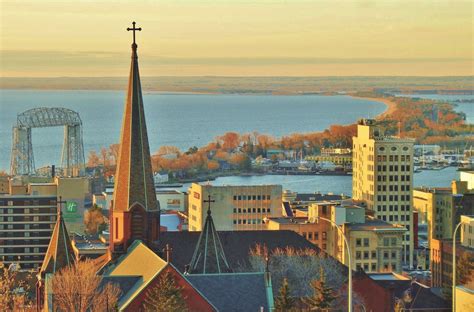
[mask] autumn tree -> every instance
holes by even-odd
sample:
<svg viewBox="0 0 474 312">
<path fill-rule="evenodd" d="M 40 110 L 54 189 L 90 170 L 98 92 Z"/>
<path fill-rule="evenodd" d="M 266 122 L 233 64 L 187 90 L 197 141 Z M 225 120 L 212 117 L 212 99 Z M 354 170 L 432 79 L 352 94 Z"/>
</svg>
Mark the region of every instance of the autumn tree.
<svg viewBox="0 0 474 312">
<path fill-rule="evenodd" d="M 320 274 L 319 279 L 316 279 L 311 282 L 311 286 L 313 290 L 313 295 L 309 297 L 304 298 L 304 303 L 306 304 L 310 311 L 327 311 L 331 308 L 332 302 L 337 298 L 334 294 L 333 288 L 328 285 L 326 281 L 326 277 L 323 269 L 321 266 L 320 270 Z"/>
<path fill-rule="evenodd" d="M 85 259 L 62 269 L 53 275 L 52 282 L 52 286 L 53 302 L 55 306 L 55 311 L 73 311 L 77 312 L 98 311 L 115 311 L 120 292 L 119 287 L 115 284 L 103 282 L 102 276 L 97 275 L 97 268 L 92 259 Z"/>
<path fill-rule="evenodd" d="M 291 296 L 290 291 L 290 290 L 287 278 L 284 278 L 277 297 L 275 299 L 275 311 L 279 312 L 283 312 L 290 311 L 295 307 L 295 304 L 296 300 Z"/>
<path fill-rule="evenodd" d="M 218 137 L 217 139 L 221 144 L 223 149 L 229 151 L 233 150 L 239 146 L 240 142 L 240 136 L 238 133 L 234 132 L 228 132 L 223 135 Z"/>
<path fill-rule="evenodd" d="M 220 166 L 218 162 L 213 160 L 211 160 L 207 162 L 207 169 L 213 171 L 219 169 Z"/>
<path fill-rule="evenodd" d="M 170 271 L 166 271 L 161 275 L 159 276 L 157 284 L 150 288 L 146 293 L 144 304 L 145 311 L 162 312 L 184 312 L 188 310 L 185 298 L 182 293 L 183 287 L 178 285 Z"/>
<path fill-rule="evenodd" d="M 86 211 L 84 215 L 84 219 L 85 231 L 89 234 L 93 234 L 100 233 L 106 229 L 106 220 L 104 216 L 101 208 L 96 205 L 94 205 L 94 206 L 87 210 Z"/>
<path fill-rule="evenodd" d="M 8 176 L 8 173 L 4 170 L 0 170 L 0 176 Z"/>
<path fill-rule="evenodd" d="M 99 166 L 100 162 L 100 159 L 96 152 L 93 150 L 89 152 L 87 166 L 90 167 L 95 167 Z"/>
</svg>

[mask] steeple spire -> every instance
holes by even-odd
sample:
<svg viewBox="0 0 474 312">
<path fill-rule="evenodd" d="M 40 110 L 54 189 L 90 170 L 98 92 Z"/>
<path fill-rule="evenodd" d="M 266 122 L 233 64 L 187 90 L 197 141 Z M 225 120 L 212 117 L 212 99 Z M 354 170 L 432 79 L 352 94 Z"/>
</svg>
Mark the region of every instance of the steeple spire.
<svg viewBox="0 0 474 312">
<path fill-rule="evenodd" d="M 63 203 L 67 203 L 60 198 L 57 204 L 57 218 L 55 226 L 53 230 L 50 242 L 40 271 L 44 274 L 49 273 L 54 273 L 62 268 L 74 263 L 75 259 L 75 255 L 72 246 L 66 226 L 62 214 L 61 207 Z"/>
<path fill-rule="evenodd" d="M 120 148 L 115 178 L 113 209 L 113 219 L 111 223 L 111 249 L 123 251 L 136 239 L 140 239 L 148 245 L 157 240 L 159 229 L 159 204 L 156 198 L 147 132 L 139 71 L 135 33 L 143 28 L 136 28 L 136 22 L 132 22 L 133 27 L 126 30 L 133 31 L 132 53 L 127 95 L 125 102 L 120 143 Z M 122 246 L 117 249 L 116 246 Z"/>
<path fill-rule="evenodd" d="M 211 196 L 208 194 L 208 200 L 203 201 L 208 204 L 207 216 L 204 227 L 201 233 L 192 258 L 190 266 L 190 274 L 222 273 L 232 272 L 225 256 L 224 250 L 214 224 L 211 213 L 211 203 L 215 202 L 215 200 L 211 200 Z"/>
</svg>

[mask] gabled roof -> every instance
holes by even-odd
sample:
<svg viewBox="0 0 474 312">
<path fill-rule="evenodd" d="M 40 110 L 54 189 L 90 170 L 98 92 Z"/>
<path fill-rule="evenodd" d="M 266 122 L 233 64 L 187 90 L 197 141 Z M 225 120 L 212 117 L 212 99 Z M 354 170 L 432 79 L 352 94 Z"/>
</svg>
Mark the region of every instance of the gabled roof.
<svg viewBox="0 0 474 312">
<path fill-rule="evenodd" d="M 269 306 L 266 289 L 264 273 L 260 272 L 256 273 L 237 273 L 215 274 L 192 274 L 185 276 L 197 290 L 198 289 L 219 311 L 233 312 L 234 311 L 259 311 L 262 306 L 265 312 L 269 310 Z"/>
<path fill-rule="evenodd" d="M 230 272 L 232 271 L 228 263 L 220 240 L 213 221 L 210 208 L 207 211 L 206 221 L 195 248 L 193 256 L 191 260 L 189 273 L 193 274 L 198 273 L 204 274 L 209 273 L 219 273 Z"/>
<path fill-rule="evenodd" d="M 275 231 L 219 231 L 218 235 L 230 267 L 236 270 L 241 267 L 249 265 L 249 252 L 258 245 L 267 247 L 270 252 L 277 248 L 282 248 L 291 247 L 297 249 L 311 249 L 319 252 L 320 249 L 295 232 L 287 230 Z M 161 232 L 158 247 L 161 251 L 168 244 L 174 250 L 171 258 L 171 262 L 179 271 L 184 272 L 185 266 L 189 265 L 193 256 L 193 252 L 201 234 L 200 232 Z"/>
<path fill-rule="evenodd" d="M 139 276 L 140 278 L 126 294 L 122 294 L 118 304 L 119 308 L 123 308 L 130 303 L 132 299 L 136 297 L 160 271 L 164 269 L 168 263 L 162 259 L 157 255 L 142 242 L 139 240 L 135 240 L 124 255 L 118 258 L 115 263 L 111 263 L 104 273 L 104 277 L 112 277 L 116 276 L 127 277 L 134 277 Z"/>
<path fill-rule="evenodd" d="M 132 53 L 127 95 L 125 103 L 121 134 L 119 156 L 118 158 L 114 189 L 114 205 L 113 209 L 116 211 L 129 211 L 132 205 L 139 204 L 147 211 L 154 211 L 159 210 L 159 204 L 156 197 L 150 155 L 143 101 L 139 71 L 137 51 L 137 46 L 135 42 L 132 45 Z"/>
<path fill-rule="evenodd" d="M 73 249 L 62 214 L 61 210 L 59 208 L 56 223 L 52 233 L 51 239 L 40 270 L 43 273 L 50 273 L 52 274 L 69 265 L 74 263 L 76 258 Z"/>
</svg>

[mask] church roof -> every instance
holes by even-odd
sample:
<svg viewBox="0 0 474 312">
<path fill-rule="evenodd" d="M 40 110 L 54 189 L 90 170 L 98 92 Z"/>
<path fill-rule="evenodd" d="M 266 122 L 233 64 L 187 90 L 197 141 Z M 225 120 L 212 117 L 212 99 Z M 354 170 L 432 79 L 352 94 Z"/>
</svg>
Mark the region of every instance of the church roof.
<svg viewBox="0 0 474 312">
<path fill-rule="evenodd" d="M 131 63 L 126 101 L 125 101 L 120 143 L 120 148 L 115 178 L 114 195 L 114 202 L 113 209 L 116 211 L 129 211 L 132 206 L 137 203 L 141 205 L 146 211 L 154 211 L 159 210 L 159 204 L 156 197 L 150 155 L 143 101 L 139 71 L 137 51 L 137 46 L 135 42 L 135 30 L 141 30 L 141 28 L 135 28 L 135 23 L 133 28 L 127 30 L 133 30 L 134 34 L 134 41 L 132 45 L 132 50 Z"/>
<path fill-rule="evenodd" d="M 190 265 L 190 269 L 189 273 L 193 274 L 198 273 L 219 273 L 230 272 L 232 271 L 227 261 L 226 256 L 217 232 L 211 215 L 211 211 L 209 206 L 206 219 L 205 224 L 197 242 Z"/>
<path fill-rule="evenodd" d="M 258 245 L 267 247 L 270 252 L 278 248 L 283 248 L 290 247 L 298 250 L 307 249 L 311 249 L 319 252 L 320 249 L 295 232 L 287 230 L 273 231 L 261 230 L 263 231 L 221 231 L 217 232 L 227 259 L 229 265 L 235 272 L 240 268 L 248 266 L 250 262 L 249 252 Z M 184 232 L 162 232 L 160 235 L 158 249 L 163 250 L 167 243 L 173 250 L 171 262 L 179 271 L 184 272 L 185 266 L 189 265 L 193 256 L 195 248 L 198 242 L 201 232 Z"/>
<path fill-rule="evenodd" d="M 52 233 L 51 239 L 41 267 L 41 273 L 54 273 L 63 268 L 75 262 L 75 256 L 69 235 L 60 209 L 58 209 L 58 213 L 56 223 Z"/>
<path fill-rule="evenodd" d="M 255 273 L 235 273 L 213 274 L 194 274 L 186 275 L 186 277 L 196 289 L 197 289 L 220 311 L 234 312 L 235 311 L 260 311 L 262 306 L 265 311 L 269 311 L 269 304 L 267 296 L 264 274 L 263 272 L 257 272 Z"/>
</svg>

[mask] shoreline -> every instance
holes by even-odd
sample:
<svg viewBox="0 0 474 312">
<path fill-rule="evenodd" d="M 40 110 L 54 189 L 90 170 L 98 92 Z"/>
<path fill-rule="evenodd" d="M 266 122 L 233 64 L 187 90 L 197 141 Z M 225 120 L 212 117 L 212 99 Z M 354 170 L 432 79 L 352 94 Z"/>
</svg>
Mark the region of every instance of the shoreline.
<svg viewBox="0 0 474 312">
<path fill-rule="evenodd" d="M 362 97 L 352 95 L 349 95 L 353 98 L 357 99 L 374 101 L 382 103 L 387 106 L 387 109 L 382 113 L 378 115 L 377 115 L 376 119 L 382 119 L 387 117 L 391 115 L 396 111 L 397 107 L 397 103 L 390 100 L 390 99 L 386 98 L 382 98 Z"/>
</svg>

